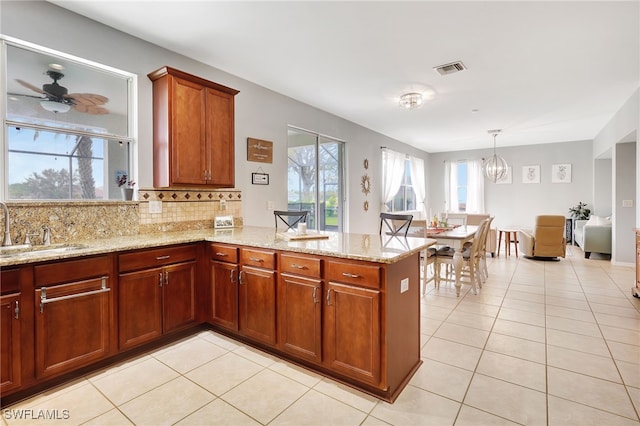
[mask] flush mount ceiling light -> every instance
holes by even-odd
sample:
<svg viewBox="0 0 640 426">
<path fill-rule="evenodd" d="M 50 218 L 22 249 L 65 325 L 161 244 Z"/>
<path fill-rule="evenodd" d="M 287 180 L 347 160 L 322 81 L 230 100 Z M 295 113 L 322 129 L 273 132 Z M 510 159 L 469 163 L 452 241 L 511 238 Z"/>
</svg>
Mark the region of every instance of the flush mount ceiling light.
<svg viewBox="0 0 640 426">
<path fill-rule="evenodd" d="M 501 157 L 496 154 L 496 136 L 501 132 L 500 128 L 495 130 L 490 130 L 487 132 L 493 136 L 493 143 L 494 151 L 493 156 L 489 158 L 485 161 L 483 165 L 484 173 L 487 179 L 492 180 L 494 183 L 506 177 L 508 170 L 508 165 L 505 159 Z"/>
<path fill-rule="evenodd" d="M 50 112 L 59 113 L 66 113 L 71 109 L 71 105 L 60 102 L 53 101 L 49 100 L 41 100 L 40 104 L 42 108 Z"/>
<path fill-rule="evenodd" d="M 409 110 L 418 109 L 423 105 L 424 101 L 422 94 L 413 92 L 415 93 L 409 93 L 405 94 L 400 97 L 399 105 L 404 108 Z"/>
</svg>

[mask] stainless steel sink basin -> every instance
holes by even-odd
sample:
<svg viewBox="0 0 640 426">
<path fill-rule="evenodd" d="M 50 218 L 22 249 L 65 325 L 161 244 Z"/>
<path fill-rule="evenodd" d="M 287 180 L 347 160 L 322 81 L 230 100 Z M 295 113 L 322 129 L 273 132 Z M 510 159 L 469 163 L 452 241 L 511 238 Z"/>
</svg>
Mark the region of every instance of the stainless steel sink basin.
<svg viewBox="0 0 640 426">
<path fill-rule="evenodd" d="M 3 247 L 0 248 L 0 258 L 21 257 L 32 257 L 45 255 L 47 254 L 60 253 L 78 250 L 89 247 L 84 244 L 53 244 L 55 245 L 41 246 L 18 245 Z"/>
</svg>

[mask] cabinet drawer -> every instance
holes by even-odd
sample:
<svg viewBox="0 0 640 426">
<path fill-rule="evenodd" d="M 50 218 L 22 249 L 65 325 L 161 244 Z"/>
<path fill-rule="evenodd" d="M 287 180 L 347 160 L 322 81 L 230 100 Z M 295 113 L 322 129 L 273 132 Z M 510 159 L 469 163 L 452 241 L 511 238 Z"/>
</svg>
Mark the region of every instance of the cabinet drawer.
<svg viewBox="0 0 640 426">
<path fill-rule="evenodd" d="M 138 251 L 119 255 L 119 271 L 124 272 L 139 269 L 172 264 L 196 259 L 197 253 L 196 245 L 183 245 L 179 246 L 164 247 L 155 249 Z"/>
<path fill-rule="evenodd" d="M 37 286 L 48 286 L 61 283 L 75 281 L 97 277 L 109 276 L 111 272 L 111 261 L 109 256 L 100 256 L 91 258 L 82 258 L 75 260 L 61 261 L 53 263 L 34 266 L 35 281 Z"/>
<path fill-rule="evenodd" d="M 321 260 L 317 258 L 304 257 L 282 253 L 280 256 L 280 271 L 300 275 L 319 278 L 321 277 Z"/>
<path fill-rule="evenodd" d="M 276 255 L 275 252 L 253 249 L 241 248 L 241 262 L 243 265 L 247 265 L 259 267 L 269 269 L 275 269 L 275 259 Z"/>
<path fill-rule="evenodd" d="M 227 262 L 232 263 L 238 263 L 238 251 L 237 247 L 230 246 L 226 245 L 216 244 L 210 244 L 210 256 L 211 260 L 215 260 Z"/>
<path fill-rule="evenodd" d="M 330 281 L 339 282 L 377 289 L 380 288 L 380 266 L 368 265 L 357 263 L 332 261 L 328 261 L 326 269 L 326 278 Z"/>
<path fill-rule="evenodd" d="M 4 269 L 0 271 L 0 294 L 7 294 L 11 293 L 18 292 L 20 288 L 20 269 Z"/>
</svg>

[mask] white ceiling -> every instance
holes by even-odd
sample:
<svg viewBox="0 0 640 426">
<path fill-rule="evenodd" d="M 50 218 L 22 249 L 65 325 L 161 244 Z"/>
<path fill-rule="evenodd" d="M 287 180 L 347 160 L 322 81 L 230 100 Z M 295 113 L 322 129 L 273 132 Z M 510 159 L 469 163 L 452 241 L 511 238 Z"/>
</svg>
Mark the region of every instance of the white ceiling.
<svg viewBox="0 0 640 426">
<path fill-rule="evenodd" d="M 504 129 L 497 140 L 498 146 L 591 140 L 639 86 L 639 1 L 576 1 L 563 2 L 513 1 L 484 2 L 380 1 L 329 2 L 109 1 L 58 1 L 52 3 L 329 112 L 429 152 L 437 152 L 492 147 L 488 129 Z M 397 103 L 400 95 L 413 90 L 432 94 L 432 98 L 419 110 L 402 110 Z M 442 77 L 432 67 L 455 61 L 462 60 L 469 70 Z"/>
</svg>

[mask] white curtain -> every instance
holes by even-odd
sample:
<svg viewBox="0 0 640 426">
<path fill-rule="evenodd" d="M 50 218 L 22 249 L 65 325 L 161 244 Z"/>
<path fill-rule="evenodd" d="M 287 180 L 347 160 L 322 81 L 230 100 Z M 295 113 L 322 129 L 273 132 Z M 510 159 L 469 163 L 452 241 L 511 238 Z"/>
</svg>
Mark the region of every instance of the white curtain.
<svg viewBox="0 0 640 426">
<path fill-rule="evenodd" d="M 445 177 L 444 181 L 445 185 L 444 192 L 445 190 L 445 212 L 459 212 L 458 199 L 458 190 L 457 167 L 457 161 L 445 161 Z"/>
<path fill-rule="evenodd" d="M 383 181 L 382 202 L 381 211 L 388 211 L 386 204 L 391 201 L 398 191 L 401 185 L 404 174 L 406 155 L 387 149 L 383 149 L 382 153 L 384 169 L 383 172 Z"/>
<path fill-rule="evenodd" d="M 466 211 L 469 213 L 485 213 L 484 196 L 484 177 L 482 168 L 483 164 L 481 160 L 472 160 L 467 162 L 467 169 L 468 173 L 467 182 L 467 194 Z"/>
<path fill-rule="evenodd" d="M 422 212 L 425 218 L 427 218 L 425 208 L 425 199 L 426 195 L 425 184 L 425 180 L 424 161 L 420 158 L 409 156 L 411 179 L 417 202 L 416 210 Z"/>
</svg>

